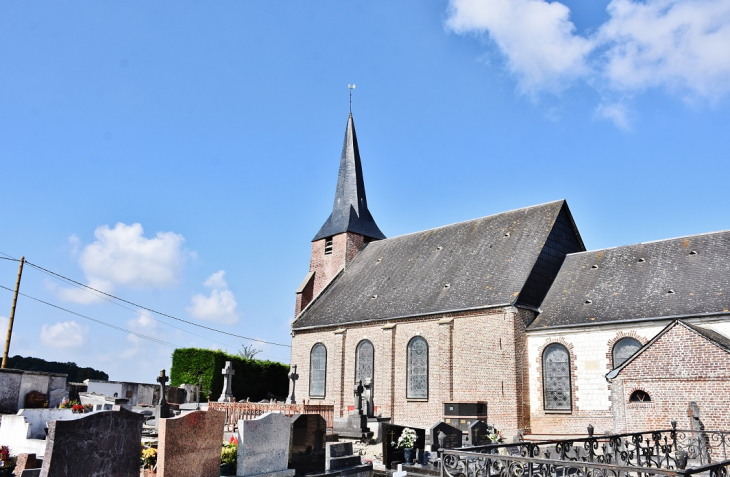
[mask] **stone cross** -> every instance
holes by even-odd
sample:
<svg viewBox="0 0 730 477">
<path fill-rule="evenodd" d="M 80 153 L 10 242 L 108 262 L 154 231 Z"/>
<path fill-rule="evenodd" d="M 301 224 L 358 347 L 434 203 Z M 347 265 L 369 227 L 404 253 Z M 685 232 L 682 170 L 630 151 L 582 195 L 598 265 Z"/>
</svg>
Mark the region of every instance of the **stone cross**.
<svg viewBox="0 0 730 477">
<path fill-rule="evenodd" d="M 364 386 L 363 388 L 362 380 L 360 380 L 358 384 L 354 386 L 354 391 L 356 398 L 356 409 L 358 414 L 361 415 L 363 414 L 362 407 L 362 395 L 364 391 Z"/>
<path fill-rule="evenodd" d="M 164 369 L 160 371 L 160 375 L 157 379 L 157 382 L 160 383 L 161 394 L 160 405 L 167 404 L 166 399 L 166 384 L 169 380 L 169 377 L 165 373 Z"/>
<path fill-rule="evenodd" d="M 366 378 L 363 384 L 364 388 L 363 397 L 364 402 L 365 414 L 369 417 L 374 417 L 373 389 L 373 384 L 371 378 Z"/>
<path fill-rule="evenodd" d="M 232 391 L 232 378 L 235 374 L 235 371 L 232 366 L 230 361 L 226 361 L 225 366 L 221 371 L 224 376 L 224 381 L 222 393 L 217 402 L 232 402 L 234 398 Z"/>
<path fill-rule="evenodd" d="M 289 378 L 291 381 L 291 391 L 290 395 L 287 399 L 287 404 L 296 404 L 295 391 L 296 381 L 298 380 L 299 376 L 296 371 L 298 365 L 294 364 L 296 365 L 292 365 L 292 370 L 289 374 Z"/>
<path fill-rule="evenodd" d="M 398 472 L 393 472 L 392 477 L 406 477 L 407 473 L 407 472 L 402 470 L 402 464 L 398 464 L 397 471 Z"/>
</svg>

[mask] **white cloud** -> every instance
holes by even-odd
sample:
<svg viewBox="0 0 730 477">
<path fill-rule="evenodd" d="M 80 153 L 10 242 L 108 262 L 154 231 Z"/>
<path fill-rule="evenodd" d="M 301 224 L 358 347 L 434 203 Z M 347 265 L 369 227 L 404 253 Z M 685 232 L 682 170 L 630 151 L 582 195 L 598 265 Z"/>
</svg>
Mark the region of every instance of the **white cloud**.
<svg viewBox="0 0 730 477">
<path fill-rule="evenodd" d="M 509 70 L 518 77 L 522 88 L 530 93 L 543 89 L 558 91 L 564 88 L 569 81 L 587 74 L 589 70 L 586 64 L 586 57 L 593 48 L 592 41 L 574 34 L 575 26 L 569 19 L 570 9 L 559 2 L 548 3 L 542 0 L 451 0 L 449 16 L 447 26 L 457 33 L 487 33 L 506 57 Z"/>
<path fill-rule="evenodd" d="M 43 344 L 52 348 L 59 349 L 65 349 L 76 348 L 85 344 L 89 329 L 85 326 L 79 324 L 74 321 L 68 321 L 64 322 L 59 322 L 53 325 L 42 325 L 40 332 L 40 339 Z"/>
<path fill-rule="evenodd" d="M 137 318 L 127 321 L 127 325 L 129 330 L 145 335 L 155 337 L 158 331 L 158 322 L 150 317 L 148 312 L 141 310 L 138 313 Z M 144 339 L 132 334 L 127 334 L 127 340 L 136 345 L 140 345 L 146 341 Z"/>
<path fill-rule="evenodd" d="M 451 0 L 446 25 L 457 34 L 487 33 L 506 58 L 508 68 L 517 78 L 521 89 L 531 93 L 542 91 L 555 92 L 579 80 L 584 80 L 603 94 L 637 94 L 649 88 L 660 87 L 686 98 L 698 98 L 714 101 L 730 93 L 730 18 L 730 3 L 726 0 L 612 0 L 606 9 L 610 18 L 591 35 L 579 35 L 571 21 L 569 8 L 561 3 L 542 0 Z M 621 126 L 627 115 L 619 114 L 619 108 L 600 106 L 598 110 Z"/>
<path fill-rule="evenodd" d="M 9 318 L 5 316 L 0 316 L 0 335 L 6 332 L 9 322 Z"/>
<path fill-rule="evenodd" d="M 178 280 L 186 258 L 186 252 L 183 247 L 184 239 L 181 235 L 170 232 L 158 232 L 154 238 L 146 238 L 141 224 L 137 223 L 130 225 L 118 223 L 112 228 L 106 225 L 98 227 L 94 233 L 96 241 L 83 247 L 79 254 L 79 264 L 83 270 L 89 286 L 111 294 L 117 285 L 135 288 L 162 288 L 175 284 Z M 61 299 L 81 303 L 89 303 L 100 301 L 99 297 L 78 288 L 57 288 L 56 291 Z M 69 239 L 70 244 L 78 248 L 81 242 L 73 234 Z"/>
<path fill-rule="evenodd" d="M 225 271 L 221 270 L 211 275 L 203 284 L 211 290 L 209 295 L 199 294 L 194 295 L 191 300 L 191 306 L 187 308 L 188 312 L 194 317 L 201 320 L 212 321 L 223 324 L 230 325 L 238 323 L 239 317 L 237 310 L 237 303 L 234 295 L 228 288 L 227 282 L 224 280 Z"/>
<path fill-rule="evenodd" d="M 631 123 L 629 110 L 623 103 L 617 102 L 605 102 L 598 105 L 596 112 L 597 116 L 612 121 L 617 127 L 626 131 L 631 131 Z"/>
<path fill-rule="evenodd" d="M 646 88 L 663 86 L 675 91 L 715 99 L 730 92 L 730 3 L 726 0 L 650 0 L 642 3 L 629 0 L 612 0 L 607 9 L 610 19 L 599 29 L 598 38 L 601 43 L 609 45 L 604 72 L 612 88 L 625 91 L 639 91 Z"/>
</svg>

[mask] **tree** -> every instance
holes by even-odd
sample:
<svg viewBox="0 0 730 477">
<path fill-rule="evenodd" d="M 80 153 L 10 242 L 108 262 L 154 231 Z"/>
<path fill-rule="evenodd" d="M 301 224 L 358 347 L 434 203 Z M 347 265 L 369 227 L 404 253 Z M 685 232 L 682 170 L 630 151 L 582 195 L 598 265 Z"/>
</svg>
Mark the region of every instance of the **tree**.
<svg viewBox="0 0 730 477">
<path fill-rule="evenodd" d="M 254 359 L 255 356 L 261 352 L 261 350 L 255 349 L 252 344 L 248 345 L 243 345 L 241 351 L 238 352 L 238 356 L 239 356 L 244 359 Z"/>
</svg>

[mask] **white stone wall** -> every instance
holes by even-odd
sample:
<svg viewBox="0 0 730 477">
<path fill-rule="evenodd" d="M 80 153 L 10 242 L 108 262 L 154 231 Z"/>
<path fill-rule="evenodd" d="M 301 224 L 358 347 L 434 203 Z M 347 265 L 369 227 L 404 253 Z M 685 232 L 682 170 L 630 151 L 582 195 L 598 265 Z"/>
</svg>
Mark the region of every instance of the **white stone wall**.
<svg viewBox="0 0 730 477">
<path fill-rule="evenodd" d="M 610 361 L 611 350 L 608 343 L 619 337 L 619 333 L 630 334 L 634 331 L 643 343 L 647 342 L 666 326 L 666 322 L 648 322 L 644 323 L 628 323 L 624 325 L 598 326 L 591 328 L 582 327 L 570 329 L 544 330 L 528 331 L 528 349 L 530 404 L 532 414 L 542 412 L 542 395 L 539 384 L 539 369 L 541 365 L 540 352 L 548 342 L 562 339 L 573 346 L 572 352 L 575 358 L 576 372 L 575 380 L 572 384 L 577 408 L 581 411 L 611 411 L 610 388 L 604 376 L 611 370 Z"/>
</svg>

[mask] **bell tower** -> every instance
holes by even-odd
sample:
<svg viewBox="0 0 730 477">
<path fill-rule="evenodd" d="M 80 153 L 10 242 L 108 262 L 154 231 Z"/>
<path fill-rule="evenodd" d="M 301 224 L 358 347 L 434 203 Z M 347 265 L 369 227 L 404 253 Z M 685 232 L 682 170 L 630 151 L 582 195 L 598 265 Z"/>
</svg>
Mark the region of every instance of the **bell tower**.
<svg viewBox="0 0 730 477">
<path fill-rule="evenodd" d="M 299 314 L 354 258 L 369 242 L 385 238 L 368 210 L 358 145 L 352 113 L 350 111 L 341 156 L 334 202 L 331 214 L 312 240 L 312 249 L 309 272 L 296 292 L 295 317 Z"/>
</svg>

